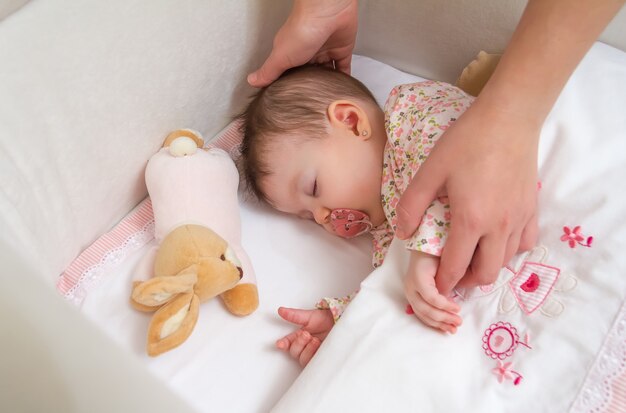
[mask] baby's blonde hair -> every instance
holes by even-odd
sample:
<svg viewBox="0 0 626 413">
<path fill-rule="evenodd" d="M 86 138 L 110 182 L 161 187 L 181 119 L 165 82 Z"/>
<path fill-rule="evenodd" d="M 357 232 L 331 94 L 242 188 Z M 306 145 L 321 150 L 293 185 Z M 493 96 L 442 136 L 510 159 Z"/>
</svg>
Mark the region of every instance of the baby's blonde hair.
<svg viewBox="0 0 626 413">
<path fill-rule="evenodd" d="M 279 143 L 280 139 L 306 139 L 323 138 L 328 134 L 327 110 L 330 104 L 336 100 L 347 99 L 376 103 L 374 96 L 360 81 L 342 72 L 321 66 L 303 66 L 288 70 L 277 80 L 254 95 L 244 112 L 237 117 L 242 120 L 243 143 L 241 148 L 240 169 L 248 189 L 260 201 L 268 201 L 267 197 L 260 187 L 259 182 L 262 178 L 272 173 L 270 162 L 266 159 L 272 144 Z"/>
</svg>

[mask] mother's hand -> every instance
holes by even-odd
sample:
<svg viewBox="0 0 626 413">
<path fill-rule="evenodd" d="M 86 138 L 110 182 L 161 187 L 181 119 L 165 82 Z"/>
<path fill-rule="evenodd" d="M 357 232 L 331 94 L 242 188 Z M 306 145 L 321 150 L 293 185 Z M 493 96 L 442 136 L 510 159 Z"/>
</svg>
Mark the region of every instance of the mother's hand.
<svg viewBox="0 0 626 413">
<path fill-rule="evenodd" d="M 248 82 L 255 87 L 265 87 L 275 80 L 285 71 L 291 68 L 308 63 L 331 64 L 337 69 L 350 75 L 351 68 L 352 52 L 354 48 L 357 30 L 357 20 L 358 12 L 356 0 L 295 0 L 291 13 L 287 20 L 274 37 L 273 48 L 269 56 L 260 68 L 248 76 Z"/>
<path fill-rule="evenodd" d="M 477 100 L 444 134 L 414 178 L 401 199 L 398 208 L 398 237 L 407 238 L 416 230 L 427 207 L 436 196 L 447 195 L 450 203 L 451 227 L 436 278 L 436 283 L 440 293 L 447 295 L 457 284 L 461 286 L 482 285 L 494 282 L 501 267 L 505 265 L 518 250 L 526 250 L 535 246 L 537 235 L 537 144 L 541 125 L 512 113 L 507 113 Z"/>
</svg>

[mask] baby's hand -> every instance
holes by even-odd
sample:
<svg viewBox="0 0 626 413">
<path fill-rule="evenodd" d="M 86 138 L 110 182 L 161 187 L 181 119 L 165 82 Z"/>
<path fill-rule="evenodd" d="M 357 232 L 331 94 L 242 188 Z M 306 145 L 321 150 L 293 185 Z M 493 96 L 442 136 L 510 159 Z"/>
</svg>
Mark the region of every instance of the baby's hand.
<svg viewBox="0 0 626 413">
<path fill-rule="evenodd" d="M 277 348 L 290 354 L 294 359 L 298 360 L 301 366 L 305 367 L 318 350 L 321 343 L 325 338 L 333 326 L 334 322 L 331 311 L 326 309 L 322 310 L 305 310 L 280 307 L 277 312 L 283 319 L 289 322 L 300 326 L 301 328 L 276 341 Z"/>
<path fill-rule="evenodd" d="M 428 254 L 417 252 L 411 252 L 411 258 L 409 268 L 405 277 L 405 281 L 404 285 L 406 298 L 409 302 L 414 313 L 421 321 L 430 326 L 437 329 L 454 334 L 462 322 L 461 318 L 456 314 L 460 309 L 458 305 L 450 299 L 439 293 L 436 287 L 434 278 L 437 272 L 439 262 L 439 258 Z"/>
</svg>

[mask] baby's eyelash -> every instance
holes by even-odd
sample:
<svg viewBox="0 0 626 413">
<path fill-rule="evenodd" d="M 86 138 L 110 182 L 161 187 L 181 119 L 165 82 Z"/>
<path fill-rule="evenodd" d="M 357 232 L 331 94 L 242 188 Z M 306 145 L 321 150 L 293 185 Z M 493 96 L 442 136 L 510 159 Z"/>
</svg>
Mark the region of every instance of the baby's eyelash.
<svg viewBox="0 0 626 413">
<path fill-rule="evenodd" d="M 318 190 L 317 179 L 315 179 L 313 187 L 313 189 L 312 193 L 315 198 L 317 195 Z"/>
</svg>

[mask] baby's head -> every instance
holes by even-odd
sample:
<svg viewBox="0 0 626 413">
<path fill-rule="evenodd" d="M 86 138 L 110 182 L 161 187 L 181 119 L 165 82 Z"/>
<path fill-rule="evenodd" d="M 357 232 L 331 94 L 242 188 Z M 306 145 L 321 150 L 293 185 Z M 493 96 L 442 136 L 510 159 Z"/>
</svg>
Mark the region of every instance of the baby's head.
<svg viewBox="0 0 626 413">
<path fill-rule="evenodd" d="M 385 220 L 380 195 L 384 146 L 386 142 L 383 113 L 369 90 L 357 80 L 339 71 L 315 66 L 306 66 L 290 70 L 269 86 L 259 91 L 240 117 L 243 121 L 242 172 L 251 191 L 259 199 L 281 211 L 315 221 L 329 231 L 334 232 L 330 219 L 331 211 L 339 209 L 358 210 L 369 216 L 374 227 Z"/>
</svg>

